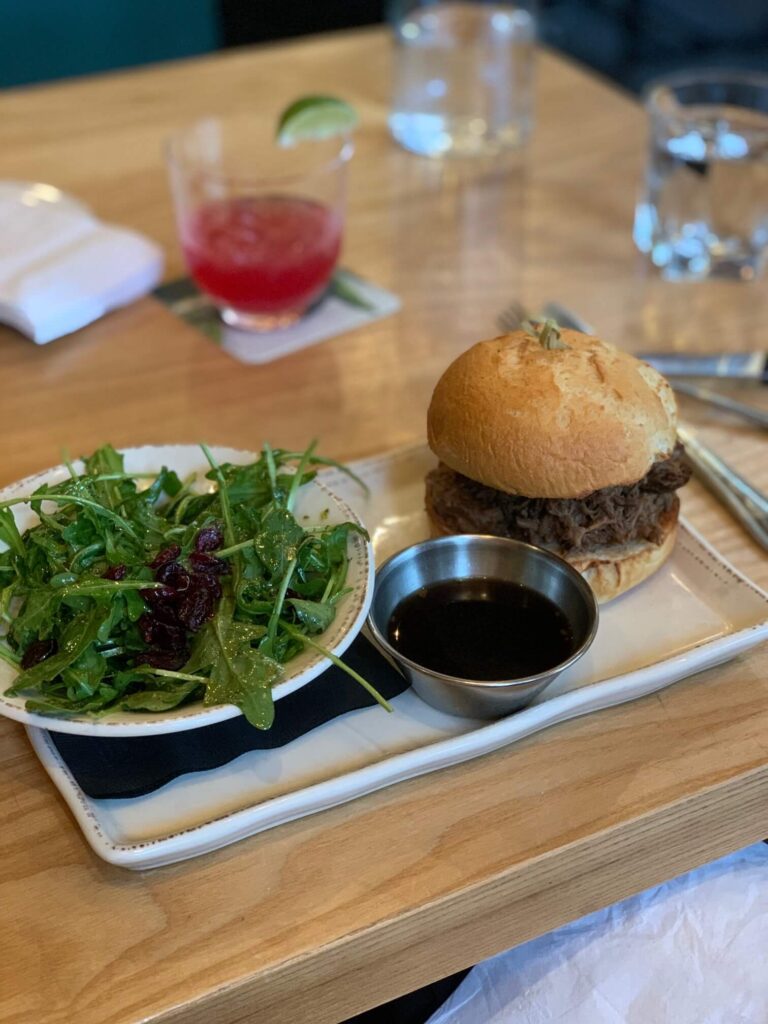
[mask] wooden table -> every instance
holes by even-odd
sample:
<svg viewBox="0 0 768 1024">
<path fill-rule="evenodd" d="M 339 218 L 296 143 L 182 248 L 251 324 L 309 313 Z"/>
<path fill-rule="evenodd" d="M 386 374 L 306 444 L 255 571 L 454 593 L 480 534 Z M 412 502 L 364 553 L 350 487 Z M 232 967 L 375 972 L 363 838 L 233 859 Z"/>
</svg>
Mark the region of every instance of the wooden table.
<svg viewBox="0 0 768 1024">
<path fill-rule="evenodd" d="M 551 729 L 505 751 L 401 785 L 174 867 L 136 874 L 110 867 L 92 855 L 16 724 L 0 723 L 0 946 L 0 1020 L 5 1024 L 201 1024 L 334 1022 L 768 834 L 768 654 L 765 649 L 632 704 Z M 307 90 L 347 95 L 363 115 L 354 167 L 345 262 L 403 296 L 402 314 L 265 367 L 242 367 L 149 298 L 42 350 L 8 331 L 0 332 L 3 442 L 0 483 L 57 462 L 61 445 L 78 454 L 109 438 L 115 445 L 197 440 L 254 447 L 264 439 L 295 446 L 318 434 L 325 452 L 350 459 L 423 437 L 426 402 L 439 372 L 458 351 L 494 331 L 495 312 L 516 296 L 532 304 L 556 296 L 593 321 L 605 337 L 634 348 L 766 347 L 768 307 L 765 285 L 682 286 L 657 283 L 634 252 L 630 237 L 633 199 L 643 161 L 645 119 L 633 100 L 551 55 L 540 64 L 538 125 L 526 168 L 432 163 L 399 151 L 386 135 L 390 48 L 382 30 L 372 30 L 0 95 L 0 178 L 50 181 L 88 201 L 103 217 L 136 227 L 165 244 L 170 278 L 181 273 L 160 149 L 170 128 L 206 111 L 231 115 L 249 110 L 268 125 L 284 102 Z M 739 567 L 767 585 L 767 559 L 695 484 L 685 492 L 685 511 Z M 758 484 L 768 486 L 765 440 L 748 427 L 708 414 L 702 433 Z M 685 405 L 686 418 L 704 424 L 702 410 Z"/>
</svg>

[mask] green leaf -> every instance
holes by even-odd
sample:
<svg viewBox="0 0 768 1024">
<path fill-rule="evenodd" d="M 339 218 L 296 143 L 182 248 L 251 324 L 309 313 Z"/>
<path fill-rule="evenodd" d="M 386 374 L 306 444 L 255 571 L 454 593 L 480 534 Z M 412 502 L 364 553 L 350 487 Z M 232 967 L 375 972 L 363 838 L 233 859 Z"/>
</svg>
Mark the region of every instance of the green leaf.
<svg viewBox="0 0 768 1024">
<path fill-rule="evenodd" d="M 149 487 L 140 492 L 139 496 L 145 504 L 153 506 L 165 495 L 170 498 L 175 497 L 181 490 L 183 486 L 177 474 L 173 471 L 164 466 Z"/>
<path fill-rule="evenodd" d="M 231 505 L 236 506 L 247 504 L 257 508 L 262 507 L 272 500 L 273 494 L 265 464 L 261 460 L 245 466 L 235 466 L 231 464 L 224 464 L 219 468 L 226 485 Z M 207 478 L 213 480 L 217 479 L 215 471 L 212 470 L 206 474 Z"/>
<path fill-rule="evenodd" d="M 67 688 L 68 696 L 75 702 L 93 697 L 96 693 L 107 669 L 107 664 L 104 658 L 95 650 L 93 646 L 89 646 L 72 665 L 61 673 L 62 681 Z"/>
<path fill-rule="evenodd" d="M 55 695 L 47 695 L 42 697 L 28 699 L 25 704 L 26 710 L 33 713 L 59 716 L 66 715 L 90 713 L 97 713 L 104 710 L 104 701 L 100 699 L 91 699 L 78 704 L 73 703 L 68 697 Z"/>
<path fill-rule="evenodd" d="M 259 729 L 269 729 L 274 719 L 274 710 L 270 688 L 281 676 L 282 670 L 280 665 L 253 647 L 252 643 L 264 633 L 264 629 L 232 620 L 233 607 L 231 600 L 223 600 L 218 615 L 203 630 L 196 644 L 189 662 L 184 667 L 185 673 L 209 669 L 209 677 L 203 704 L 209 706 L 230 703 L 240 707 L 250 723 Z"/>
<path fill-rule="evenodd" d="M 80 549 L 72 559 L 70 563 L 70 570 L 73 572 L 80 572 L 91 568 L 95 562 L 101 558 L 104 554 L 105 547 L 104 543 L 99 540 Z"/>
<path fill-rule="evenodd" d="M 393 707 L 366 679 L 345 663 L 336 655 L 309 636 L 303 635 L 294 627 L 284 622 L 282 627 L 290 634 L 327 658 L 335 665 L 360 684 L 384 709 L 392 713 Z"/>
<path fill-rule="evenodd" d="M 146 608 L 144 601 L 136 590 L 128 590 L 123 593 L 122 597 L 124 597 L 127 616 L 128 620 L 132 623 L 136 622 L 144 612 Z"/>
<path fill-rule="evenodd" d="M 289 599 L 286 603 L 294 608 L 301 623 L 306 626 L 310 633 L 322 633 L 330 627 L 335 617 L 335 607 L 327 603 L 297 599 Z"/>
<path fill-rule="evenodd" d="M 95 605 L 90 611 L 76 617 L 66 626 L 62 632 L 57 653 L 20 674 L 11 688 L 6 692 L 10 695 L 17 695 L 25 691 L 33 689 L 42 683 L 53 679 L 76 661 L 96 639 L 99 629 L 109 610 Z"/>
<path fill-rule="evenodd" d="M 4 661 L 5 663 L 18 670 L 19 663 L 19 659 L 15 652 L 9 647 L 1 637 L 0 639 L 0 661 Z"/>
<path fill-rule="evenodd" d="M 270 588 L 261 581 L 246 580 L 238 589 L 236 599 L 237 608 L 251 617 L 270 617 L 275 602 L 270 595 Z"/>
<path fill-rule="evenodd" d="M 221 505 L 225 529 L 225 539 L 228 546 L 234 545 L 237 539 L 234 534 L 232 523 L 230 498 L 229 497 L 225 478 L 218 464 L 207 445 L 202 444 L 201 447 L 206 459 L 209 463 L 219 485 L 218 498 Z"/>
<path fill-rule="evenodd" d="M 122 594 L 115 596 L 109 603 L 107 616 L 100 626 L 97 635 L 97 640 L 102 644 L 108 642 L 114 633 L 117 633 L 123 619 L 126 614 L 126 603 Z"/>
<path fill-rule="evenodd" d="M 49 637 L 54 631 L 62 592 L 46 588 L 38 588 L 27 595 L 21 610 L 14 619 L 9 631 L 11 637 L 19 650 L 24 651 L 33 641 Z"/>
<path fill-rule="evenodd" d="M 24 544 L 14 518 L 13 514 L 9 508 L 2 508 L 0 511 L 0 541 L 3 541 L 14 554 L 22 558 L 25 554 Z"/>
<path fill-rule="evenodd" d="M 103 531 L 91 519 L 81 515 L 75 519 L 64 528 L 61 534 L 62 539 L 75 551 L 87 548 L 96 543 L 100 542 Z"/>
<path fill-rule="evenodd" d="M 30 531 L 27 538 L 29 544 L 33 545 L 41 551 L 47 561 L 49 567 L 53 572 L 67 556 L 67 547 L 59 540 L 59 535 L 51 531 L 35 528 Z"/>
<path fill-rule="evenodd" d="M 137 591 L 147 589 L 157 589 L 163 585 L 156 583 L 149 578 L 127 579 L 116 581 L 94 577 L 80 579 L 71 583 L 67 582 L 61 587 L 59 592 L 64 596 L 70 597 L 95 596 L 110 598 L 119 593 L 129 591 Z"/>
<path fill-rule="evenodd" d="M 175 524 L 190 524 L 195 522 L 215 505 L 217 499 L 215 494 L 209 494 L 195 495 L 189 494 L 174 507 L 173 520 Z"/>
<path fill-rule="evenodd" d="M 135 483 L 129 479 L 109 479 L 92 482 L 92 493 L 105 507 L 114 511 L 120 508 L 136 491 Z M 108 444 L 100 448 L 90 456 L 83 460 L 88 477 L 121 477 L 123 473 L 123 456 Z"/>
<path fill-rule="evenodd" d="M 57 503 L 64 508 L 68 505 L 73 504 L 87 510 L 91 510 L 114 525 L 136 541 L 139 537 L 129 523 L 122 517 L 113 512 L 96 501 L 77 494 L 69 493 L 63 490 L 63 485 L 59 485 L 60 489 L 56 491 L 51 491 L 45 486 L 40 488 L 31 496 L 7 499 L 0 503 L 0 509 L 7 508 L 19 504 L 29 503 L 35 512 L 39 510 L 42 501 L 51 501 Z"/>
<path fill-rule="evenodd" d="M 299 489 L 305 481 L 306 469 L 308 465 L 316 447 L 317 441 L 313 440 L 303 454 L 300 460 L 290 484 L 286 500 L 287 507 L 292 511 L 294 506 L 296 497 Z"/>
<path fill-rule="evenodd" d="M 267 731 L 273 725 L 275 714 L 274 703 L 271 692 L 271 685 L 276 676 L 271 675 L 271 670 L 266 665 L 266 658 L 259 662 L 250 661 L 251 669 L 256 670 L 261 674 L 259 680 L 253 679 L 249 680 L 250 689 L 240 698 L 239 705 L 249 723 L 256 728 Z"/>
<path fill-rule="evenodd" d="M 262 519 L 261 532 L 254 540 L 254 550 L 272 577 L 282 579 L 289 563 L 297 558 L 298 549 L 304 537 L 304 530 L 299 525 L 290 511 L 283 507 L 272 504 L 266 509 Z"/>
<path fill-rule="evenodd" d="M 171 685 L 166 685 L 153 689 L 147 689 L 129 694 L 120 701 L 120 707 L 125 710 L 132 711 L 145 710 L 143 711 L 157 712 L 169 710 L 178 706 L 185 701 L 198 694 L 201 688 L 199 682 L 187 681 L 179 681 Z"/>
<path fill-rule="evenodd" d="M 310 465 L 315 466 L 331 467 L 338 470 L 356 483 L 365 494 L 369 494 L 369 489 L 366 483 L 346 466 L 342 463 L 330 458 L 316 455 L 312 455 L 309 460 Z M 278 454 L 281 459 L 285 461 L 293 461 L 300 458 L 304 454 L 301 452 L 292 452 L 279 450 Z"/>
<path fill-rule="evenodd" d="M 110 444 L 104 444 L 91 455 L 83 459 L 87 474 L 93 476 L 112 474 L 122 474 L 124 467 L 124 461 L 122 455 L 115 450 Z"/>
</svg>

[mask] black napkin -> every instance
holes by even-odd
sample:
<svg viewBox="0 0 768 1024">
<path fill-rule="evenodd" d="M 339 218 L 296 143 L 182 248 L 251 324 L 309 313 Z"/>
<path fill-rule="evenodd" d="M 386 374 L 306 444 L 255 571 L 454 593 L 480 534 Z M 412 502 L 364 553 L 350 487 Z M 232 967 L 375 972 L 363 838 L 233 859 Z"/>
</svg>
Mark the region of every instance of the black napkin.
<svg viewBox="0 0 768 1024">
<path fill-rule="evenodd" d="M 100 799 L 137 797 L 157 789 L 180 775 L 221 767 L 247 751 L 280 747 L 341 715 L 376 703 L 363 687 L 334 665 L 308 684 L 277 702 L 275 722 L 269 731 L 255 729 L 241 716 L 208 726 L 166 735 L 130 738 L 104 738 L 51 733 L 51 739 L 80 787 L 90 797 Z M 385 698 L 392 698 L 405 690 L 409 684 L 364 637 L 359 635 L 344 655 L 344 661 L 375 686 Z"/>
</svg>

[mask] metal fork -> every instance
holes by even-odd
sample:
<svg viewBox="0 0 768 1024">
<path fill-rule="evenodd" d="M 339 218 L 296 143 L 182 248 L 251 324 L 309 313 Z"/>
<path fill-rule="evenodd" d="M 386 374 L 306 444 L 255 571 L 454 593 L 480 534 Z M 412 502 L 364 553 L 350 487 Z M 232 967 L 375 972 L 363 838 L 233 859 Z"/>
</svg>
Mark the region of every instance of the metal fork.
<svg viewBox="0 0 768 1024">
<path fill-rule="evenodd" d="M 725 506 L 759 545 L 768 551 L 768 497 L 752 485 L 696 437 L 691 428 L 678 423 L 678 435 L 686 450 L 686 457 L 695 475 Z M 571 311 L 555 303 L 548 303 L 542 310 L 541 317 L 557 319 L 559 325 L 592 334 L 592 328 Z M 512 302 L 498 317 L 498 326 L 505 331 L 514 330 L 531 316 L 520 303 Z"/>
<path fill-rule="evenodd" d="M 543 308 L 540 314 L 533 314 L 517 301 L 513 301 L 497 316 L 497 326 L 504 331 L 512 331 L 518 329 L 522 323 L 532 319 L 555 319 L 561 327 L 570 328 L 588 334 L 594 333 L 593 328 L 585 321 L 578 317 L 565 307 L 553 302 L 547 303 Z"/>
<path fill-rule="evenodd" d="M 528 321 L 530 314 L 518 301 L 513 301 L 511 304 L 501 311 L 497 318 L 497 325 L 500 330 L 506 332 L 510 332 L 518 329 L 522 323 Z"/>
</svg>

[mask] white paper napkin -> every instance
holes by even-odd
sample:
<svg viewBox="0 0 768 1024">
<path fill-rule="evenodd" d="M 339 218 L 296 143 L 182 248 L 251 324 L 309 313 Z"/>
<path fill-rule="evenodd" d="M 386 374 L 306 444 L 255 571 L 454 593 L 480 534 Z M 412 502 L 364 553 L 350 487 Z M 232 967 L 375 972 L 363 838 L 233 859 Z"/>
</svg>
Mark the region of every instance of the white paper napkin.
<svg viewBox="0 0 768 1024">
<path fill-rule="evenodd" d="M 768 1019 L 768 972 L 764 958 L 768 937 L 768 845 L 759 843 L 508 951 L 475 967 L 441 1008 L 430 1019 L 429 1024 L 685 1024 L 764 1024 Z"/>
<path fill-rule="evenodd" d="M 160 248 L 136 232 L 102 223 L 85 207 L 49 186 L 0 183 L 0 321 L 16 328 L 38 344 L 43 344 L 74 331 L 116 308 L 130 303 L 153 289 L 163 273 L 163 254 Z"/>
</svg>

